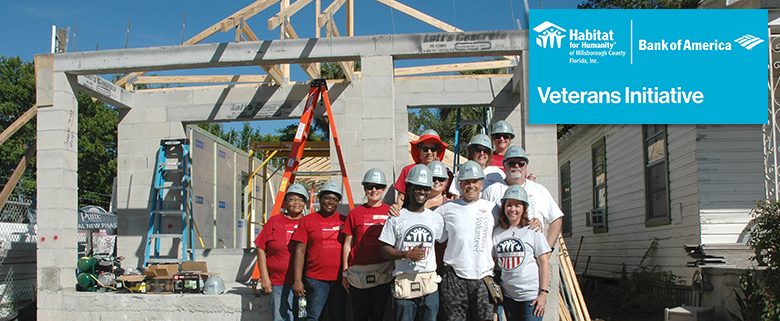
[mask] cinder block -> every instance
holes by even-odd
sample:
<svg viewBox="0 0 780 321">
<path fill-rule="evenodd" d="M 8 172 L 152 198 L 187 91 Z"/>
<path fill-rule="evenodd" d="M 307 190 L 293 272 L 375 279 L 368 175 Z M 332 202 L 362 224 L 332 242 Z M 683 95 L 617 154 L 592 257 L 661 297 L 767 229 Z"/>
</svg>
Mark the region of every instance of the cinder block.
<svg viewBox="0 0 780 321">
<path fill-rule="evenodd" d="M 42 131 L 40 129 L 37 133 L 37 151 L 59 151 L 76 153 L 78 144 L 78 141 L 77 131 L 55 130 L 48 130 Z"/>
<path fill-rule="evenodd" d="M 365 86 L 362 92 L 362 96 L 364 99 L 369 98 L 386 98 L 384 97 L 392 98 L 394 95 L 394 83 L 392 77 L 364 77 L 362 81 Z"/>
<path fill-rule="evenodd" d="M 64 130 L 68 128 L 67 123 L 67 119 L 72 119 L 73 122 L 77 121 L 77 115 L 75 111 L 49 108 L 39 108 L 37 113 L 36 128 L 39 131 L 60 130 Z"/>
<path fill-rule="evenodd" d="M 144 120 L 147 122 L 167 122 L 167 111 L 165 107 L 161 106 L 151 106 L 149 107 L 143 108 L 144 116 Z"/>
<path fill-rule="evenodd" d="M 394 76 L 394 69 L 393 58 L 390 56 L 377 56 L 369 57 L 363 56 L 365 57 L 361 57 L 361 69 L 363 78 L 370 77 L 380 77 L 382 76 L 389 77 L 391 80 Z"/>
<path fill-rule="evenodd" d="M 53 310 L 58 310 L 62 309 L 63 296 L 62 292 L 46 291 L 40 289 L 43 288 L 39 286 L 37 293 L 37 307 L 39 315 L 39 320 L 56 320 L 59 318 L 40 318 L 40 313 L 45 312 L 47 313 Z"/>
<path fill-rule="evenodd" d="M 387 139 L 391 142 L 393 141 L 388 139 L 393 137 L 395 127 L 392 118 L 380 118 L 376 119 L 364 119 L 362 122 L 363 129 L 361 133 L 362 133 L 362 140 L 364 144 L 367 140 L 382 139 Z"/>
<path fill-rule="evenodd" d="M 383 118 L 392 117 L 394 111 L 395 101 L 390 97 L 375 97 L 371 98 L 367 98 L 363 100 L 361 116 L 364 119 Z"/>
<path fill-rule="evenodd" d="M 397 78 L 395 81 L 395 93 L 396 97 L 405 96 L 403 97 L 408 97 L 420 92 L 445 92 L 445 81 L 438 79 L 415 79 Z"/>
<path fill-rule="evenodd" d="M 363 153 L 362 158 L 367 161 L 376 161 L 387 160 L 389 155 L 388 154 L 389 147 L 392 146 L 390 139 L 373 139 L 371 140 L 364 140 L 362 145 Z"/>
<path fill-rule="evenodd" d="M 153 120 L 150 120 L 139 127 L 141 135 L 139 138 L 143 137 L 151 139 L 152 138 L 166 138 L 170 136 L 170 130 L 169 126 L 167 122 L 153 122 Z"/>
</svg>

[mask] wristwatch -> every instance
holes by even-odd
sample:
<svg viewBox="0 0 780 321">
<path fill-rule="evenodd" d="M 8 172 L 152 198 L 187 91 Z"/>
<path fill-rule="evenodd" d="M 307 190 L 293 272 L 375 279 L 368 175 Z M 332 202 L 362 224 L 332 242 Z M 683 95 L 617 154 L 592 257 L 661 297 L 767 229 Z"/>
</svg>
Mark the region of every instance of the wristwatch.
<svg viewBox="0 0 780 321">
<path fill-rule="evenodd" d="M 543 292 L 549 294 L 549 290 L 541 288 L 539 288 L 539 292 Z"/>
</svg>

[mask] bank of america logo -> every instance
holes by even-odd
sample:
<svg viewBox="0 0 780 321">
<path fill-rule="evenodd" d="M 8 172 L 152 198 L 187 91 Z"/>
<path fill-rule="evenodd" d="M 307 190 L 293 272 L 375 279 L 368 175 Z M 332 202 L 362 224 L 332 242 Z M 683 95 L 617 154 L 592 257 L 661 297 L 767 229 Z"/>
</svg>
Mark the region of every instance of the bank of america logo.
<svg viewBox="0 0 780 321">
<path fill-rule="evenodd" d="M 750 50 L 754 47 L 764 42 L 765 41 L 759 38 L 748 34 L 733 40 L 741 46 L 748 50 Z"/>
<path fill-rule="evenodd" d="M 566 29 L 548 21 L 546 21 L 536 26 L 533 30 L 538 34 L 535 41 L 537 45 L 543 48 L 561 48 L 561 43 L 562 39 L 566 37 L 565 33 Z"/>
<path fill-rule="evenodd" d="M 499 265 L 503 270 L 507 271 L 515 269 L 521 265 L 525 257 L 524 245 L 522 241 L 515 238 L 501 240 L 496 246 L 496 251 Z"/>
</svg>

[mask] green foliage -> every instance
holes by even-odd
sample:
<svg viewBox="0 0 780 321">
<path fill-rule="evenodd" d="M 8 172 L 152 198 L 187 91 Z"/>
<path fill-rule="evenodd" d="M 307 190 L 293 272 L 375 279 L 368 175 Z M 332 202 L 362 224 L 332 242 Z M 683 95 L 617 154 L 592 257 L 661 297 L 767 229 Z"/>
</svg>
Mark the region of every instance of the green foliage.
<svg viewBox="0 0 780 321">
<path fill-rule="evenodd" d="M 731 315 L 744 321 L 755 320 L 780 320 L 780 224 L 780 202 L 774 201 L 759 201 L 752 212 L 752 222 L 753 227 L 746 243 L 757 253 L 753 258 L 760 266 L 764 266 L 766 270 L 760 271 L 753 268 L 740 277 L 740 287 L 742 294 L 735 291 L 736 300 L 741 309 L 739 317 L 730 311 Z"/>
<path fill-rule="evenodd" d="M 461 108 L 461 122 L 474 121 L 482 122 L 485 107 L 473 106 L 468 107 L 444 108 L 422 108 L 415 112 L 409 113 L 409 131 L 418 135 L 420 135 L 424 130 L 433 129 L 437 131 L 444 142 L 452 147 L 449 149 L 454 149 L 454 143 L 457 113 L 457 108 Z M 460 141 L 461 145 L 461 155 L 465 157 L 466 155 L 465 147 L 472 136 L 481 133 L 481 126 L 476 124 L 461 125 Z"/>
<path fill-rule="evenodd" d="M 26 62 L 17 57 L 0 57 L 0 131 L 5 129 L 35 104 L 35 90 L 34 67 L 32 63 Z M 4 185 L 13 173 L 19 161 L 33 142 L 35 138 L 36 119 L 33 118 L 0 146 L 0 184 Z M 34 195 L 35 185 L 35 159 L 34 158 L 27 164 L 27 168 L 18 185 L 16 190 L 30 196 Z"/>
<path fill-rule="evenodd" d="M 627 320 L 655 320 L 660 317 L 664 307 L 673 307 L 681 304 L 676 297 L 659 289 L 677 287 L 680 278 L 669 271 L 660 271 L 658 266 L 640 266 L 629 273 L 623 263 L 620 277 L 614 285 L 605 282 L 597 287 L 598 290 L 592 293 L 586 293 L 587 305 L 592 315 L 608 321 Z"/>
<path fill-rule="evenodd" d="M 265 135 L 260 133 L 258 129 L 252 128 L 249 122 L 243 122 L 242 127 L 240 130 L 231 129 L 227 131 L 224 128 L 221 123 L 202 123 L 197 126 L 237 147 L 243 150 L 248 150 L 249 146 L 251 142 L 268 141 L 282 141 L 279 135 Z"/>
<path fill-rule="evenodd" d="M 321 63 L 320 68 L 320 74 L 321 78 L 328 79 L 345 79 L 345 76 L 338 62 L 324 62 L 326 63 Z M 361 70 L 361 64 L 359 60 L 355 62 L 355 70 L 357 71 Z"/>
<path fill-rule="evenodd" d="M 588 0 L 578 5 L 578 9 L 692 9 L 698 7 L 698 0 Z"/>
</svg>

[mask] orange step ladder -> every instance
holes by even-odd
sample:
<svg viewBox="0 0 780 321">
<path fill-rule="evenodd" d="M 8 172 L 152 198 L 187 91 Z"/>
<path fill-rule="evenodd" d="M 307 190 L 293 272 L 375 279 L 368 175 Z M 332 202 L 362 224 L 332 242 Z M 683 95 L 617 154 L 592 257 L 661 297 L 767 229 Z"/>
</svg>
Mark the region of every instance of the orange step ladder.
<svg viewBox="0 0 780 321">
<path fill-rule="evenodd" d="M 350 186 L 341 150 L 340 142 L 338 136 L 328 93 L 327 83 L 325 79 L 316 79 L 311 82 L 304 111 L 301 116 L 297 131 L 296 132 L 290 154 L 285 164 L 285 168 L 272 211 L 270 212 L 270 216 L 279 215 L 287 188 L 295 179 L 296 173 L 302 158 L 311 127 L 311 124 L 314 117 L 314 112 L 321 97 L 327 113 L 331 136 L 333 139 L 338 160 L 344 188 L 348 201 L 350 209 L 354 209 L 354 203 Z M 259 265 L 255 262 L 251 278 L 253 289 L 257 295 L 260 276 Z"/>
</svg>

